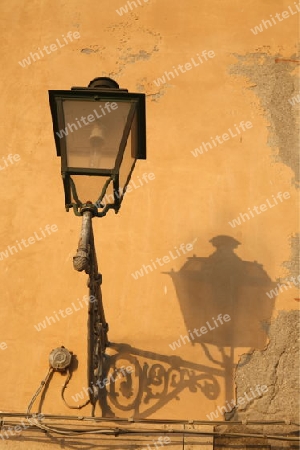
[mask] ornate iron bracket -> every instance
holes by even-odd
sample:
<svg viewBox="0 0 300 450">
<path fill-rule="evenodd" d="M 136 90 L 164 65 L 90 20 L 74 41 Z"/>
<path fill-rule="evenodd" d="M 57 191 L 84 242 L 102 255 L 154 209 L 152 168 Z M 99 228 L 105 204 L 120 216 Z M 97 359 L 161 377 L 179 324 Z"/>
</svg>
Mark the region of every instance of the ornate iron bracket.
<svg viewBox="0 0 300 450">
<path fill-rule="evenodd" d="M 90 399 L 94 407 L 99 395 L 99 386 L 103 378 L 103 366 L 106 348 L 109 344 L 108 339 L 108 323 L 106 322 L 102 299 L 101 285 L 102 283 L 102 276 L 98 271 L 98 266 L 96 254 L 92 224 L 92 219 L 97 213 L 96 207 L 92 203 L 88 203 L 81 208 L 82 220 L 82 225 L 80 238 L 76 255 L 73 259 L 73 265 L 75 270 L 80 271 L 85 271 L 89 276 L 88 282 L 89 292 L 88 321 L 88 353 L 87 370 Z"/>
</svg>

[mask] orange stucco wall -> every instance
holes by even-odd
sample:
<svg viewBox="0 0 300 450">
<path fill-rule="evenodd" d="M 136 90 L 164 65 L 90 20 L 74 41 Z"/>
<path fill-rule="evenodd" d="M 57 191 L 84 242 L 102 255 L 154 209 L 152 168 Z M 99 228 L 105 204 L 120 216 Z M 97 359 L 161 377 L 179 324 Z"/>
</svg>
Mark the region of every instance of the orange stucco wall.
<svg viewBox="0 0 300 450">
<path fill-rule="evenodd" d="M 111 342 L 135 347 L 140 365 L 157 363 L 174 370 L 174 383 L 185 369 L 188 382 L 182 381 L 177 394 L 164 395 L 148 404 L 142 398 L 138 411 L 112 409 L 120 417 L 140 416 L 144 418 L 207 419 L 207 414 L 235 397 L 234 366 L 243 354 L 265 348 L 268 342 L 267 328 L 262 325 L 276 319 L 281 310 L 298 310 L 297 289 L 293 284 L 272 300 L 265 294 L 281 280 L 298 275 L 291 246 L 298 230 L 296 177 L 298 161 L 290 155 L 296 151 L 299 106 L 288 101 L 299 92 L 297 81 L 297 37 L 299 14 L 295 4 L 286 0 L 268 1 L 198 1 L 142 0 L 121 16 L 116 10 L 125 5 L 122 1 L 3 0 L 0 5 L 2 74 L 0 184 L 2 215 L 0 232 L 1 270 L 0 365 L 0 411 L 23 412 L 47 371 L 49 351 L 63 345 L 75 354 L 79 364 L 66 393 L 68 400 L 86 385 L 86 305 L 38 332 L 34 326 L 59 310 L 78 303 L 87 292 L 85 275 L 73 271 L 72 262 L 77 246 L 81 224 L 80 218 L 65 212 L 59 160 L 56 156 L 47 91 L 87 85 L 95 76 L 109 76 L 129 91 L 146 93 L 147 99 L 147 161 L 139 161 L 132 178 L 136 186 L 125 197 L 120 213 L 94 220 L 94 231 L 100 271 L 103 275 L 103 296 Z M 230 322 L 206 334 L 207 339 L 196 339 L 173 351 L 170 345 L 198 323 L 200 327 L 220 313 L 233 315 Z M 42 411 L 51 414 L 74 414 L 59 399 L 63 376 L 55 373 L 43 402 Z M 64 45 L 23 67 L 19 62 L 58 40 Z M 240 242 L 234 256 L 227 243 L 217 250 L 209 241 L 219 235 L 229 236 Z M 191 279 L 179 271 L 193 254 L 197 268 Z M 191 378 L 191 369 L 197 374 L 205 373 L 208 379 L 195 385 Z M 271 16 L 275 19 L 255 35 L 251 30 Z M 147 264 L 154 269 L 136 279 L 132 274 Z M 229 224 L 242 213 L 250 216 L 234 227 Z M 67 44 L 63 38 L 70 31 L 81 36 Z M 195 157 L 192 152 L 208 141 L 207 150 Z M 41 237 L 25 248 L 21 241 L 32 236 Z M 152 261 L 170 255 L 170 261 L 154 266 Z M 274 14 L 291 10 L 295 11 L 279 21 Z M 141 182 L 144 173 L 155 175 L 147 182 Z M 184 254 L 179 245 L 193 243 Z M 263 204 L 268 205 L 257 213 L 252 209 Z M 157 79 L 172 71 L 162 84 Z M 214 56 L 204 58 L 203 51 L 213 52 Z M 15 439 L 0 445 L 17 445 Z M 47 224 L 53 226 L 51 233 L 44 231 Z M 152 381 L 161 374 L 153 369 Z M 89 405 L 80 414 L 90 415 Z M 8 154 L 20 155 L 10 162 Z M 17 251 L 8 249 L 18 241 Z M 151 384 L 152 393 L 161 387 Z M 95 414 L 102 415 L 99 405 Z M 217 389 L 212 397 L 209 389 Z M 279 199 L 278 192 L 287 194 Z"/>
</svg>

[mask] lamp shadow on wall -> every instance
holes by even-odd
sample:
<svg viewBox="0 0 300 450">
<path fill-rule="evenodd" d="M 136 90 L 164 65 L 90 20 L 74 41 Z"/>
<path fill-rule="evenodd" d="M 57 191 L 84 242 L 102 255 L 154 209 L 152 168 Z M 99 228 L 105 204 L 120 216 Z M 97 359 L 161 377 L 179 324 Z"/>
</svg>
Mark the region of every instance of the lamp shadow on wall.
<svg viewBox="0 0 300 450">
<path fill-rule="evenodd" d="M 209 257 L 190 256 L 179 271 L 163 272 L 172 278 L 187 331 L 185 336 L 180 336 L 177 349 L 186 345 L 201 346 L 202 351 L 197 362 L 197 351 L 192 363 L 177 356 L 163 355 L 138 349 L 125 344 L 110 344 L 111 351 L 116 353 L 109 355 L 104 375 L 108 379 L 122 367 L 131 366 L 134 370 L 116 383 L 110 381 L 99 393 L 99 401 L 104 417 L 127 414 L 131 417 L 145 418 L 156 412 L 173 399 L 179 400 L 179 395 L 185 388 L 196 394 L 199 389 L 208 400 L 216 400 L 222 391 L 218 380 L 223 380 L 226 399 L 230 401 L 234 398 L 234 348 L 261 349 L 266 346 L 268 339 L 267 333 L 276 297 L 271 299 L 265 294 L 276 286 L 260 264 L 256 262 L 244 261 L 233 251 L 241 243 L 229 236 L 216 236 L 210 241 L 216 249 Z"/>
<path fill-rule="evenodd" d="M 173 281 L 190 342 L 188 345 L 200 345 L 207 358 L 211 363 L 225 369 L 225 388 L 227 400 L 234 399 L 233 384 L 234 356 L 234 349 L 243 347 L 249 349 L 263 349 L 269 340 L 267 334 L 276 297 L 269 298 L 267 294 L 275 285 L 260 263 L 242 260 L 234 251 L 240 244 L 236 239 L 225 235 L 212 237 L 210 242 L 217 249 L 207 257 L 199 257 L 195 255 L 189 258 L 179 271 L 172 271 L 167 273 Z"/>
<path fill-rule="evenodd" d="M 99 390 L 99 402 L 103 417 L 132 417 L 142 419 L 150 416 L 172 400 L 180 400 L 179 394 L 186 389 L 193 393 L 201 392 L 207 399 L 214 400 L 218 398 L 220 391 L 218 377 L 224 376 L 224 370 L 217 368 L 213 368 L 182 359 L 178 356 L 164 355 L 139 349 L 126 344 L 110 343 L 110 353 L 105 364 L 103 378 L 110 381 Z M 124 376 L 116 377 L 116 373 L 120 373 L 122 366 Z M 125 370 L 130 366 L 130 373 Z"/>
</svg>

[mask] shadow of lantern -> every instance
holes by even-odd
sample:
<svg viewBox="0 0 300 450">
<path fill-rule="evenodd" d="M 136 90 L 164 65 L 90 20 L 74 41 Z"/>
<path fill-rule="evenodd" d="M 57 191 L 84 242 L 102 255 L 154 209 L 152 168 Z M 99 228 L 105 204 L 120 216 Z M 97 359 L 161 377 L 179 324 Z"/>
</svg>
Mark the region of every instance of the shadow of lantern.
<svg viewBox="0 0 300 450">
<path fill-rule="evenodd" d="M 207 257 L 191 256 L 179 271 L 164 272 L 171 276 L 176 290 L 184 320 L 192 345 L 201 344 L 208 358 L 226 368 L 228 372 L 227 383 L 232 383 L 233 355 L 234 348 L 241 347 L 262 349 L 266 346 L 268 326 L 274 306 L 275 298 L 271 299 L 265 294 L 276 285 L 267 274 L 262 265 L 256 262 L 244 261 L 234 253 L 234 249 L 240 244 L 237 240 L 229 236 L 222 235 L 214 237 L 210 241 L 217 250 Z M 220 363 L 213 358 L 206 344 L 216 346 L 220 351 L 223 359 Z M 198 331 L 198 335 L 194 330 L 202 327 L 206 327 L 208 331 L 204 334 Z M 229 315 L 231 320 L 221 322 L 220 316 Z M 231 395 L 232 391 L 227 384 L 227 395 Z M 226 357 L 225 348 L 229 348 L 230 355 Z"/>
<path fill-rule="evenodd" d="M 214 368 L 183 359 L 177 356 L 164 355 L 133 347 L 127 344 L 110 343 L 109 355 L 106 355 L 105 376 L 108 382 L 99 392 L 99 401 L 103 417 L 114 417 L 120 413 L 124 416 L 139 418 L 145 418 L 158 411 L 168 403 L 174 400 L 180 400 L 181 393 L 186 389 L 193 393 L 201 392 L 208 400 L 216 400 L 220 393 L 220 387 L 218 379 L 224 377 L 224 369 Z M 116 373 L 120 373 L 127 365 L 132 371 L 119 379 Z M 116 377 L 116 382 L 112 382 L 112 376 Z"/>
</svg>

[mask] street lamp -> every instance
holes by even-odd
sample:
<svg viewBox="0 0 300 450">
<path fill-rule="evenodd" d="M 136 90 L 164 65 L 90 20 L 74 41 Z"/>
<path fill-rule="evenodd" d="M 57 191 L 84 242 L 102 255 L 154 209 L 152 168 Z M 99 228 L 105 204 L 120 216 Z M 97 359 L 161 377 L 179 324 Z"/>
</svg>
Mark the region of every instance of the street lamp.
<svg viewBox="0 0 300 450">
<path fill-rule="evenodd" d="M 118 212 L 137 159 L 146 159 L 145 106 L 145 94 L 130 93 L 124 89 L 120 89 L 117 83 L 109 78 L 101 77 L 93 79 L 87 88 L 74 87 L 68 91 L 49 91 L 50 104 L 57 154 L 61 159 L 61 169 L 65 193 L 65 206 L 68 211 L 72 206 L 76 215 L 81 215 L 83 206 L 89 201 L 95 205 L 94 216 L 103 216 L 111 208 Z"/>
<path fill-rule="evenodd" d="M 87 87 L 74 87 L 69 90 L 49 90 L 49 97 L 57 154 L 61 159 L 61 170 L 65 194 L 65 205 L 67 212 L 71 207 L 77 216 L 82 216 L 82 228 L 77 252 L 72 262 L 76 271 L 85 271 L 89 276 L 88 285 L 89 289 L 88 342 L 88 383 L 91 403 L 95 406 L 104 372 L 105 350 L 109 343 L 107 335 L 108 325 L 105 318 L 101 290 L 102 276 L 99 274 L 92 227 L 92 217 L 104 217 L 108 210 L 113 209 L 116 214 L 119 210 L 137 159 L 146 159 L 145 94 L 130 93 L 125 89 L 119 89 L 119 85 L 112 78 L 100 77 L 91 81 Z"/>
</svg>

